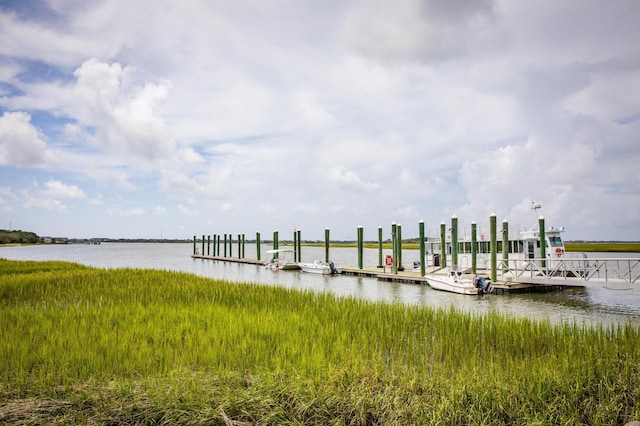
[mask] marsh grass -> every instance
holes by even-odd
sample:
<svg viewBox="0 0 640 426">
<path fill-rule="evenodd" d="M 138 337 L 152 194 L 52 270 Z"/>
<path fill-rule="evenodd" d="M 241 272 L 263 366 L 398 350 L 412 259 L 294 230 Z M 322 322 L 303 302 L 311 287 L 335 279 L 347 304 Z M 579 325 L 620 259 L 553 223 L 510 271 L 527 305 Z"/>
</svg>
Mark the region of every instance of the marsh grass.
<svg viewBox="0 0 640 426">
<path fill-rule="evenodd" d="M 51 423 L 67 424 L 84 423 L 230 424 L 236 422 L 267 424 L 619 424 L 640 417 L 638 329 L 632 325 L 594 327 L 519 319 L 492 313 L 483 316 L 458 311 L 341 298 L 328 294 L 214 280 L 176 272 L 128 269 L 101 270 L 62 262 L 0 261 L 0 422 L 40 424 Z"/>
</svg>

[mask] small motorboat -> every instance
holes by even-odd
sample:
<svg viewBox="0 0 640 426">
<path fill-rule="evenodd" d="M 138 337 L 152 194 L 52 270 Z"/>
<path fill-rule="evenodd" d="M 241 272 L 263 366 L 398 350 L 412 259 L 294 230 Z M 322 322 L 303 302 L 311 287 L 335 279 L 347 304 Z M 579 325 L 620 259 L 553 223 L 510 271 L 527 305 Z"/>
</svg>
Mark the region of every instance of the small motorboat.
<svg viewBox="0 0 640 426">
<path fill-rule="evenodd" d="M 327 262 L 323 262 L 319 260 L 315 260 L 314 262 L 310 263 L 306 263 L 302 262 L 298 263 L 300 269 L 304 272 L 319 274 L 329 275 L 336 274 L 339 272 L 332 261 Z"/>
<path fill-rule="evenodd" d="M 448 275 L 430 274 L 424 275 L 428 283 L 432 288 L 439 290 L 447 291 L 460 294 L 474 295 L 486 293 L 490 293 L 493 289 L 491 287 L 489 282 L 480 276 L 469 274 L 462 274 L 461 272 L 451 271 Z"/>
<path fill-rule="evenodd" d="M 285 270 L 296 270 L 300 269 L 299 264 L 291 261 L 290 258 L 294 250 L 288 249 L 277 249 L 273 250 L 268 250 L 267 253 L 274 255 L 265 265 L 266 268 L 274 271 Z"/>
</svg>

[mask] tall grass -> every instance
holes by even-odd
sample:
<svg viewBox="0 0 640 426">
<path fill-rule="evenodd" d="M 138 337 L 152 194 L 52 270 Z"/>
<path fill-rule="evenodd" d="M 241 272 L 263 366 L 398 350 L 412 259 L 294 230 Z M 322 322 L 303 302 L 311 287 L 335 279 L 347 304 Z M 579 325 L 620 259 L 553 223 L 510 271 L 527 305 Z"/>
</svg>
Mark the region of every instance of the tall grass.
<svg viewBox="0 0 640 426">
<path fill-rule="evenodd" d="M 635 326 L 586 327 L 577 324 L 561 325 L 502 316 L 496 313 L 482 315 L 423 307 L 373 302 L 281 288 L 214 280 L 181 273 L 130 269 L 101 270 L 60 262 L 21 262 L 0 260 L 0 421 L 60 422 L 212 423 L 227 424 L 233 420 L 265 424 L 302 423 L 331 424 L 412 423 L 479 424 L 616 424 L 640 418 L 640 356 L 637 349 L 639 332 Z"/>
</svg>

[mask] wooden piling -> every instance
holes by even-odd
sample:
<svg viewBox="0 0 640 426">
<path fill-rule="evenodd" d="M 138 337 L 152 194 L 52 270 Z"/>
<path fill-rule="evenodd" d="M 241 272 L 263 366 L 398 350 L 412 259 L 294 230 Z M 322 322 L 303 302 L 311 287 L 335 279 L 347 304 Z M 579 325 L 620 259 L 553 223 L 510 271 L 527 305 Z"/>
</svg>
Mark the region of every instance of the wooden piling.
<svg viewBox="0 0 640 426">
<path fill-rule="evenodd" d="M 491 282 L 497 282 L 497 219 L 495 214 L 491 214 L 490 217 L 490 265 L 490 274 Z"/>
<path fill-rule="evenodd" d="M 459 266 L 458 261 L 458 218 L 454 215 L 451 219 L 451 240 L 452 262 L 452 270 L 457 271 Z"/>
<path fill-rule="evenodd" d="M 363 269 L 363 227 L 358 225 L 357 230 L 357 236 L 358 258 L 358 267 L 359 269 Z"/>
<path fill-rule="evenodd" d="M 425 228 L 424 221 L 420 219 L 419 224 L 419 231 L 420 245 L 419 243 L 420 251 L 420 265 L 421 277 L 425 276 L 426 271 L 425 258 Z"/>
<path fill-rule="evenodd" d="M 330 230 L 329 228 L 325 228 L 325 261 L 328 262 L 329 262 L 330 245 Z"/>
<path fill-rule="evenodd" d="M 477 226 L 476 222 L 472 222 L 471 227 L 471 265 L 472 273 L 475 274 L 477 273 Z"/>
</svg>

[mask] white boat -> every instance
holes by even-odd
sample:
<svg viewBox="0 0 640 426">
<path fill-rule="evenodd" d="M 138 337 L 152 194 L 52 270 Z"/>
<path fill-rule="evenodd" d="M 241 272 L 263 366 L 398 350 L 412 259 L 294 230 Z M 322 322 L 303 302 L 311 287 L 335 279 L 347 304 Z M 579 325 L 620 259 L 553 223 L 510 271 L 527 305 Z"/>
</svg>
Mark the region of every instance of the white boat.
<svg viewBox="0 0 640 426">
<path fill-rule="evenodd" d="M 564 227 L 544 227 L 544 239 L 545 251 L 541 250 L 540 233 L 537 222 L 532 228 L 508 225 L 508 244 L 506 250 L 508 258 L 507 262 L 503 262 L 504 255 L 502 248 L 503 244 L 502 237 L 498 237 L 497 246 L 497 260 L 504 263 L 499 268 L 517 269 L 521 270 L 528 267 L 531 262 L 538 262 L 545 261 L 548 268 L 552 269 L 561 265 L 570 265 L 574 261 L 581 261 L 585 256 L 581 253 L 566 253 L 565 247 L 561 235 L 564 231 Z M 444 266 L 446 256 L 446 266 L 454 266 L 460 271 L 470 271 L 473 263 L 472 240 L 472 234 L 468 228 L 459 228 L 457 247 L 457 265 L 452 265 L 452 242 L 451 227 L 445 235 L 444 250 L 442 246 L 442 237 L 438 230 L 433 230 L 426 240 L 427 255 L 425 259 L 426 266 L 436 268 Z M 489 270 L 491 261 L 490 232 L 488 228 L 477 226 L 475 258 L 478 270 Z M 531 206 L 535 211 L 541 207 L 538 203 Z"/>
<path fill-rule="evenodd" d="M 266 252 L 273 255 L 269 261 L 265 265 L 266 268 L 274 271 L 285 270 L 296 270 L 300 269 L 299 264 L 291 261 L 291 254 L 294 251 L 290 249 L 276 249 L 272 250 L 269 250 Z"/>
<path fill-rule="evenodd" d="M 316 260 L 311 263 L 306 263 L 302 262 L 298 263 L 299 266 L 303 273 L 304 272 L 319 274 L 328 275 L 339 273 L 335 266 L 333 262 L 324 262 Z"/>
<path fill-rule="evenodd" d="M 460 294 L 473 295 L 488 293 L 492 291 L 490 284 L 482 277 L 471 274 L 463 274 L 459 272 L 452 271 L 448 274 L 427 274 L 425 277 L 430 287 L 438 290 L 447 291 Z"/>
</svg>

